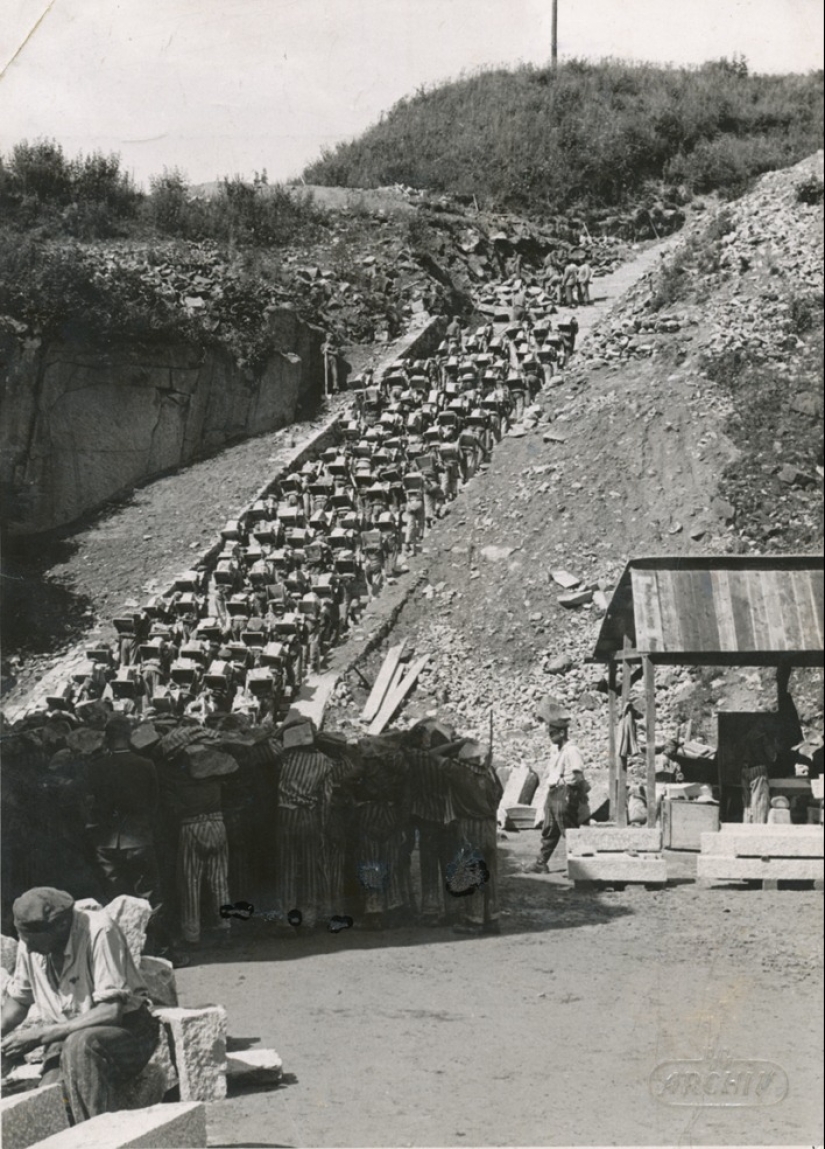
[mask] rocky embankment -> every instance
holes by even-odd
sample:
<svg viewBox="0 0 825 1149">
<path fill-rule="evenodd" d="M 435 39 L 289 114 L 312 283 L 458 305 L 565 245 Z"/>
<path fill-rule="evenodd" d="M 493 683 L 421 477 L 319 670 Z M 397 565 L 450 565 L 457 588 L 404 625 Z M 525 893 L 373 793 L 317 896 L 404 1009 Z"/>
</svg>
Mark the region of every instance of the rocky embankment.
<svg viewBox="0 0 825 1149">
<path fill-rule="evenodd" d="M 545 743 L 532 715 L 535 697 L 550 692 L 575 711 L 577 738 L 597 772 L 607 764 L 606 705 L 602 667 L 590 664 L 605 601 L 629 557 L 656 554 L 822 551 L 821 467 L 822 202 L 808 204 L 798 191 L 822 179 L 822 153 L 793 168 L 765 176 L 751 194 L 696 221 L 656 268 L 637 283 L 585 340 L 563 383 L 542 393 L 532 426 L 501 444 L 486 475 L 473 480 L 424 548 L 422 584 L 399 617 L 390 641 L 406 636 L 411 655 L 431 655 L 403 720 L 434 711 L 484 740 L 492 712 L 496 751 L 503 761 L 540 762 Z M 658 728 L 663 739 L 685 732 L 714 744 L 716 710 L 773 708 L 775 696 L 771 675 L 752 670 L 708 672 L 666 668 L 657 677 Z M 798 671 L 791 683 L 807 735 L 822 735 L 822 674 Z M 332 725 L 356 726 L 364 689 L 354 676 L 340 686 Z M 579 607 L 564 607 L 553 571 L 568 571 L 595 594 Z M 380 650 L 365 671 L 377 674 Z M 637 686 L 633 699 L 640 713 L 645 709 Z"/>
</svg>

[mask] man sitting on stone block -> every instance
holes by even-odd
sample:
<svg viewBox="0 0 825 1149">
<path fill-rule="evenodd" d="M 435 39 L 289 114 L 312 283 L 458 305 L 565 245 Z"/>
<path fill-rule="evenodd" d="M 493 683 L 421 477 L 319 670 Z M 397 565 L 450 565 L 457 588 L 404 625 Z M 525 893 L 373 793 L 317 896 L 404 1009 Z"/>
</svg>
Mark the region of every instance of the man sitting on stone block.
<svg viewBox="0 0 825 1149">
<path fill-rule="evenodd" d="M 65 1097 L 75 1123 L 116 1110 L 116 1090 L 136 1078 L 147 1065 L 158 1042 L 160 1023 L 151 1012 L 147 988 L 130 954 L 124 934 L 105 911 L 78 909 L 69 893 L 48 887 L 37 887 L 26 892 L 13 903 L 14 923 L 20 939 L 14 973 L 2 1005 L 2 1052 L 4 1059 L 19 1060 L 36 1047 L 45 1046 L 42 1086 L 62 1079 Z M 39 1010 L 40 1022 L 18 1031 L 33 1005 Z"/>
</svg>

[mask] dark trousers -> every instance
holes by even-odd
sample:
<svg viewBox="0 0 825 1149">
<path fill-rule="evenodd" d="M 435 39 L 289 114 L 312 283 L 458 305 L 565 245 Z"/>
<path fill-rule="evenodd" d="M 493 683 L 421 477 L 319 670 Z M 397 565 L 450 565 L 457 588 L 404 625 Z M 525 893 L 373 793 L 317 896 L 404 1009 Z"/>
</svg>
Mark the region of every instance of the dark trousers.
<svg viewBox="0 0 825 1149">
<path fill-rule="evenodd" d="M 453 859 L 458 845 L 455 824 L 441 825 L 415 818 L 415 826 L 418 832 L 419 860 L 421 887 L 421 911 L 423 915 L 442 917 L 446 908 L 455 909 L 450 903 L 454 899 L 448 899 L 446 907 L 444 894 L 446 873 L 446 868 Z"/>
<path fill-rule="evenodd" d="M 118 1109 L 116 1090 L 132 1081 L 145 1067 L 157 1046 L 160 1022 L 146 1009 L 142 1008 L 125 1015 L 117 1025 L 95 1026 L 73 1032 L 64 1042 L 47 1047 L 41 1086 L 62 1080 L 65 1097 L 75 1124 Z"/>
<path fill-rule="evenodd" d="M 171 942 L 167 916 L 161 898 L 161 885 L 156 853 L 153 843 L 144 843 L 138 846 L 126 847 L 95 846 L 95 856 L 111 898 L 126 895 L 142 898 L 149 902 L 154 912 L 147 928 L 147 953 L 168 949 Z"/>
<path fill-rule="evenodd" d="M 545 806 L 539 860 L 546 865 L 567 830 L 578 828 L 578 819 L 570 808 L 570 793 L 566 785 L 553 787 L 549 790 Z"/>
</svg>

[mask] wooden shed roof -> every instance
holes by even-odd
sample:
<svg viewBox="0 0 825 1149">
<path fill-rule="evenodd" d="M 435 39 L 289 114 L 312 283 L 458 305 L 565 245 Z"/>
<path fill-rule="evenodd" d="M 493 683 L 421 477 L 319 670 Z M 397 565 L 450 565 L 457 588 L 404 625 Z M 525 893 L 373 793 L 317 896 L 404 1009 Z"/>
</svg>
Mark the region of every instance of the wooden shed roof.
<svg viewBox="0 0 825 1149">
<path fill-rule="evenodd" d="M 768 556 L 714 556 L 634 559 L 628 564 L 619 581 L 604 618 L 594 654 L 596 661 L 607 661 L 628 647 L 640 654 L 648 654 L 655 662 L 712 665 L 774 665 L 786 659 L 797 665 L 821 665 L 823 650 L 823 556 L 787 555 Z"/>
</svg>

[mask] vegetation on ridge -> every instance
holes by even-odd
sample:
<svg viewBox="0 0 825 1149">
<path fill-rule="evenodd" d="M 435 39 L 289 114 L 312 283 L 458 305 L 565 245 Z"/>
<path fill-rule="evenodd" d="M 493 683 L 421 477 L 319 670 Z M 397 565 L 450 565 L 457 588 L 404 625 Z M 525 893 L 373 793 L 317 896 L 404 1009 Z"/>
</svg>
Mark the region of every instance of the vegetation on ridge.
<svg viewBox="0 0 825 1149">
<path fill-rule="evenodd" d="M 395 183 L 477 197 L 479 202 L 540 214 L 570 209 L 625 207 L 651 180 L 684 186 L 688 193 L 740 194 L 755 175 L 792 164 L 821 147 L 823 124 L 823 73 L 779 76 L 750 75 L 743 59 L 723 59 L 695 68 L 676 68 L 609 60 L 597 64 L 575 59 L 553 70 L 525 65 L 515 70 L 485 70 L 401 100 L 360 138 L 327 151 L 303 173 L 307 183 L 356 187 L 384 186 Z"/>
</svg>

